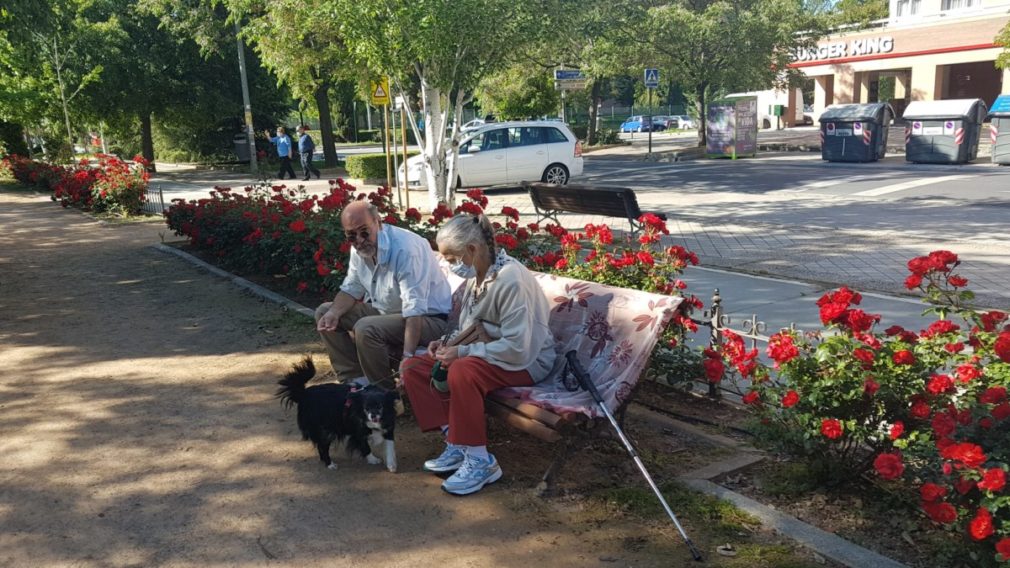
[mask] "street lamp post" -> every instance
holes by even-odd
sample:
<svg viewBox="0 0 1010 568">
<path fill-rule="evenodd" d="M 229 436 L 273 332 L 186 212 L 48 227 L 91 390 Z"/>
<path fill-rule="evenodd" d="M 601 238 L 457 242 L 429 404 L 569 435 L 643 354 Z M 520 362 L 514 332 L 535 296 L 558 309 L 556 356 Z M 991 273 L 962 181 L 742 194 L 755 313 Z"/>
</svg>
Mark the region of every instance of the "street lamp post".
<svg viewBox="0 0 1010 568">
<path fill-rule="evenodd" d="M 240 35 L 240 26 L 236 19 L 235 28 L 242 90 L 244 109 L 244 117 L 246 125 L 246 133 L 250 159 L 250 169 L 251 173 L 256 174 L 258 170 L 257 158 L 254 137 L 254 130 L 250 99 L 246 67 L 244 55 L 244 47 Z"/>
</svg>

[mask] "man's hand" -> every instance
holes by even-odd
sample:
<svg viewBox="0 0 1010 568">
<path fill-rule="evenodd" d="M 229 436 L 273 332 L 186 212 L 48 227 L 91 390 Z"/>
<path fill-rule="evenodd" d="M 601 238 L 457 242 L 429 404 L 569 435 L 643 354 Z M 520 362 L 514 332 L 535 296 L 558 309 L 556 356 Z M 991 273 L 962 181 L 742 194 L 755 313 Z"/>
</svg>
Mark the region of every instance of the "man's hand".
<svg viewBox="0 0 1010 568">
<path fill-rule="evenodd" d="M 317 331 L 336 331 L 340 320 L 342 316 L 331 309 L 321 316 L 317 324 Z"/>
</svg>

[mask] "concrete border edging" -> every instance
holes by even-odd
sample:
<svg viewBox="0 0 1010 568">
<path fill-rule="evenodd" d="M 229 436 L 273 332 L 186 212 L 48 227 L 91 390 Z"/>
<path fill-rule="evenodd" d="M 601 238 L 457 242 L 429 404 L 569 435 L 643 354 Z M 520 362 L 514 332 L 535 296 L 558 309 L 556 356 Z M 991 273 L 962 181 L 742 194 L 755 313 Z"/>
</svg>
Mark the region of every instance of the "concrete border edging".
<svg viewBox="0 0 1010 568">
<path fill-rule="evenodd" d="M 215 275 L 226 279 L 238 286 L 266 300 L 279 304 L 288 309 L 314 319 L 314 311 L 252 282 L 237 276 L 203 261 L 184 251 L 159 243 L 150 247 L 161 252 L 179 257 Z"/>
<path fill-rule="evenodd" d="M 688 487 L 729 502 L 759 519 L 764 526 L 773 529 L 813 550 L 827 558 L 851 568 L 907 568 L 907 566 L 889 558 L 855 544 L 836 535 L 815 527 L 705 479 L 693 479 L 681 477 L 680 481 Z"/>
</svg>

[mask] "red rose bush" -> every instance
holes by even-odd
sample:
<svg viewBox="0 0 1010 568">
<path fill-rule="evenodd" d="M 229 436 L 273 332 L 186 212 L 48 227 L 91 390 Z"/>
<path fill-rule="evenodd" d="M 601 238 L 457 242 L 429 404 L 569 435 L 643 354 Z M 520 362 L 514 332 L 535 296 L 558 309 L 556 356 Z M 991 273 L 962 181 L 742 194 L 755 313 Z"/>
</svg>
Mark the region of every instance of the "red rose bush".
<svg viewBox="0 0 1010 568">
<path fill-rule="evenodd" d="M 1010 499 L 1005 482 L 1010 464 L 1010 328 L 1005 311 L 976 312 L 967 306 L 974 296 L 966 288 L 968 281 L 954 272 L 961 261 L 950 251 L 936 251 L 908 262 L 907 288 L 921 291 L 928 305 L 925 313 L 938 318 L 923 329 L 914 332 L 895 325 L 880 331 L 880 316 L 862 311 L 860 293 L 844 287 L 825 294 L 817 303 L 826 332 L 802 334 L 788 329 L 771 335 L 766 351 L 772 365 L 756 364 L 732 332 L 718 349 L 728 369 L 735 370 L 743 402 L 756 410 L 764 439 L 806 460 L 823 481 L 835 482 L 866 473 L 899 489 L 905 487 L 914 492 L 925 517 L 960 533 L 984 550 L 978 557 L 1010 562 Z"/>
</svg>

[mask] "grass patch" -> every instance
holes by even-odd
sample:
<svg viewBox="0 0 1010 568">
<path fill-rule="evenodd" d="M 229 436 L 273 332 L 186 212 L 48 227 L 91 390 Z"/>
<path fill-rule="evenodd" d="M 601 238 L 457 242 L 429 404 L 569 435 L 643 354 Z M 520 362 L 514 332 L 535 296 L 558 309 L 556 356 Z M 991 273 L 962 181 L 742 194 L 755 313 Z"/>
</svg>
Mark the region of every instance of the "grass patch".
<svg viewBox="0 0 1010 568">
<path fill-rule="evenodd" d="M 816 475 L 810 471 L 806 464 L 801 462 L 783 462 L 773 469 L 761 474 L 760 479 L 761 487 L 764 492 L 775 496 L 786 497 L 805 495 L 817 489 L 820 485 Z"/>
<path fill-rule="evenodd" d="M 711 536 L 718 538 L 738 537 L 741 532 L 748 533 L 761 525 L 756 518 L 731 504 L 713 497 L 692 491 L 676 483 L 669 483 L 660 488 L 672 510 L 679 516 L 692 519 L 695 525 L 704 525 Z M 665 513 L 659 501 L 651 490 L 641 487 L 621 487 L 602 491 L 601 496 L 609 505 L 639 516 L 648 517 L 665 517 Z"/>
</svg>

